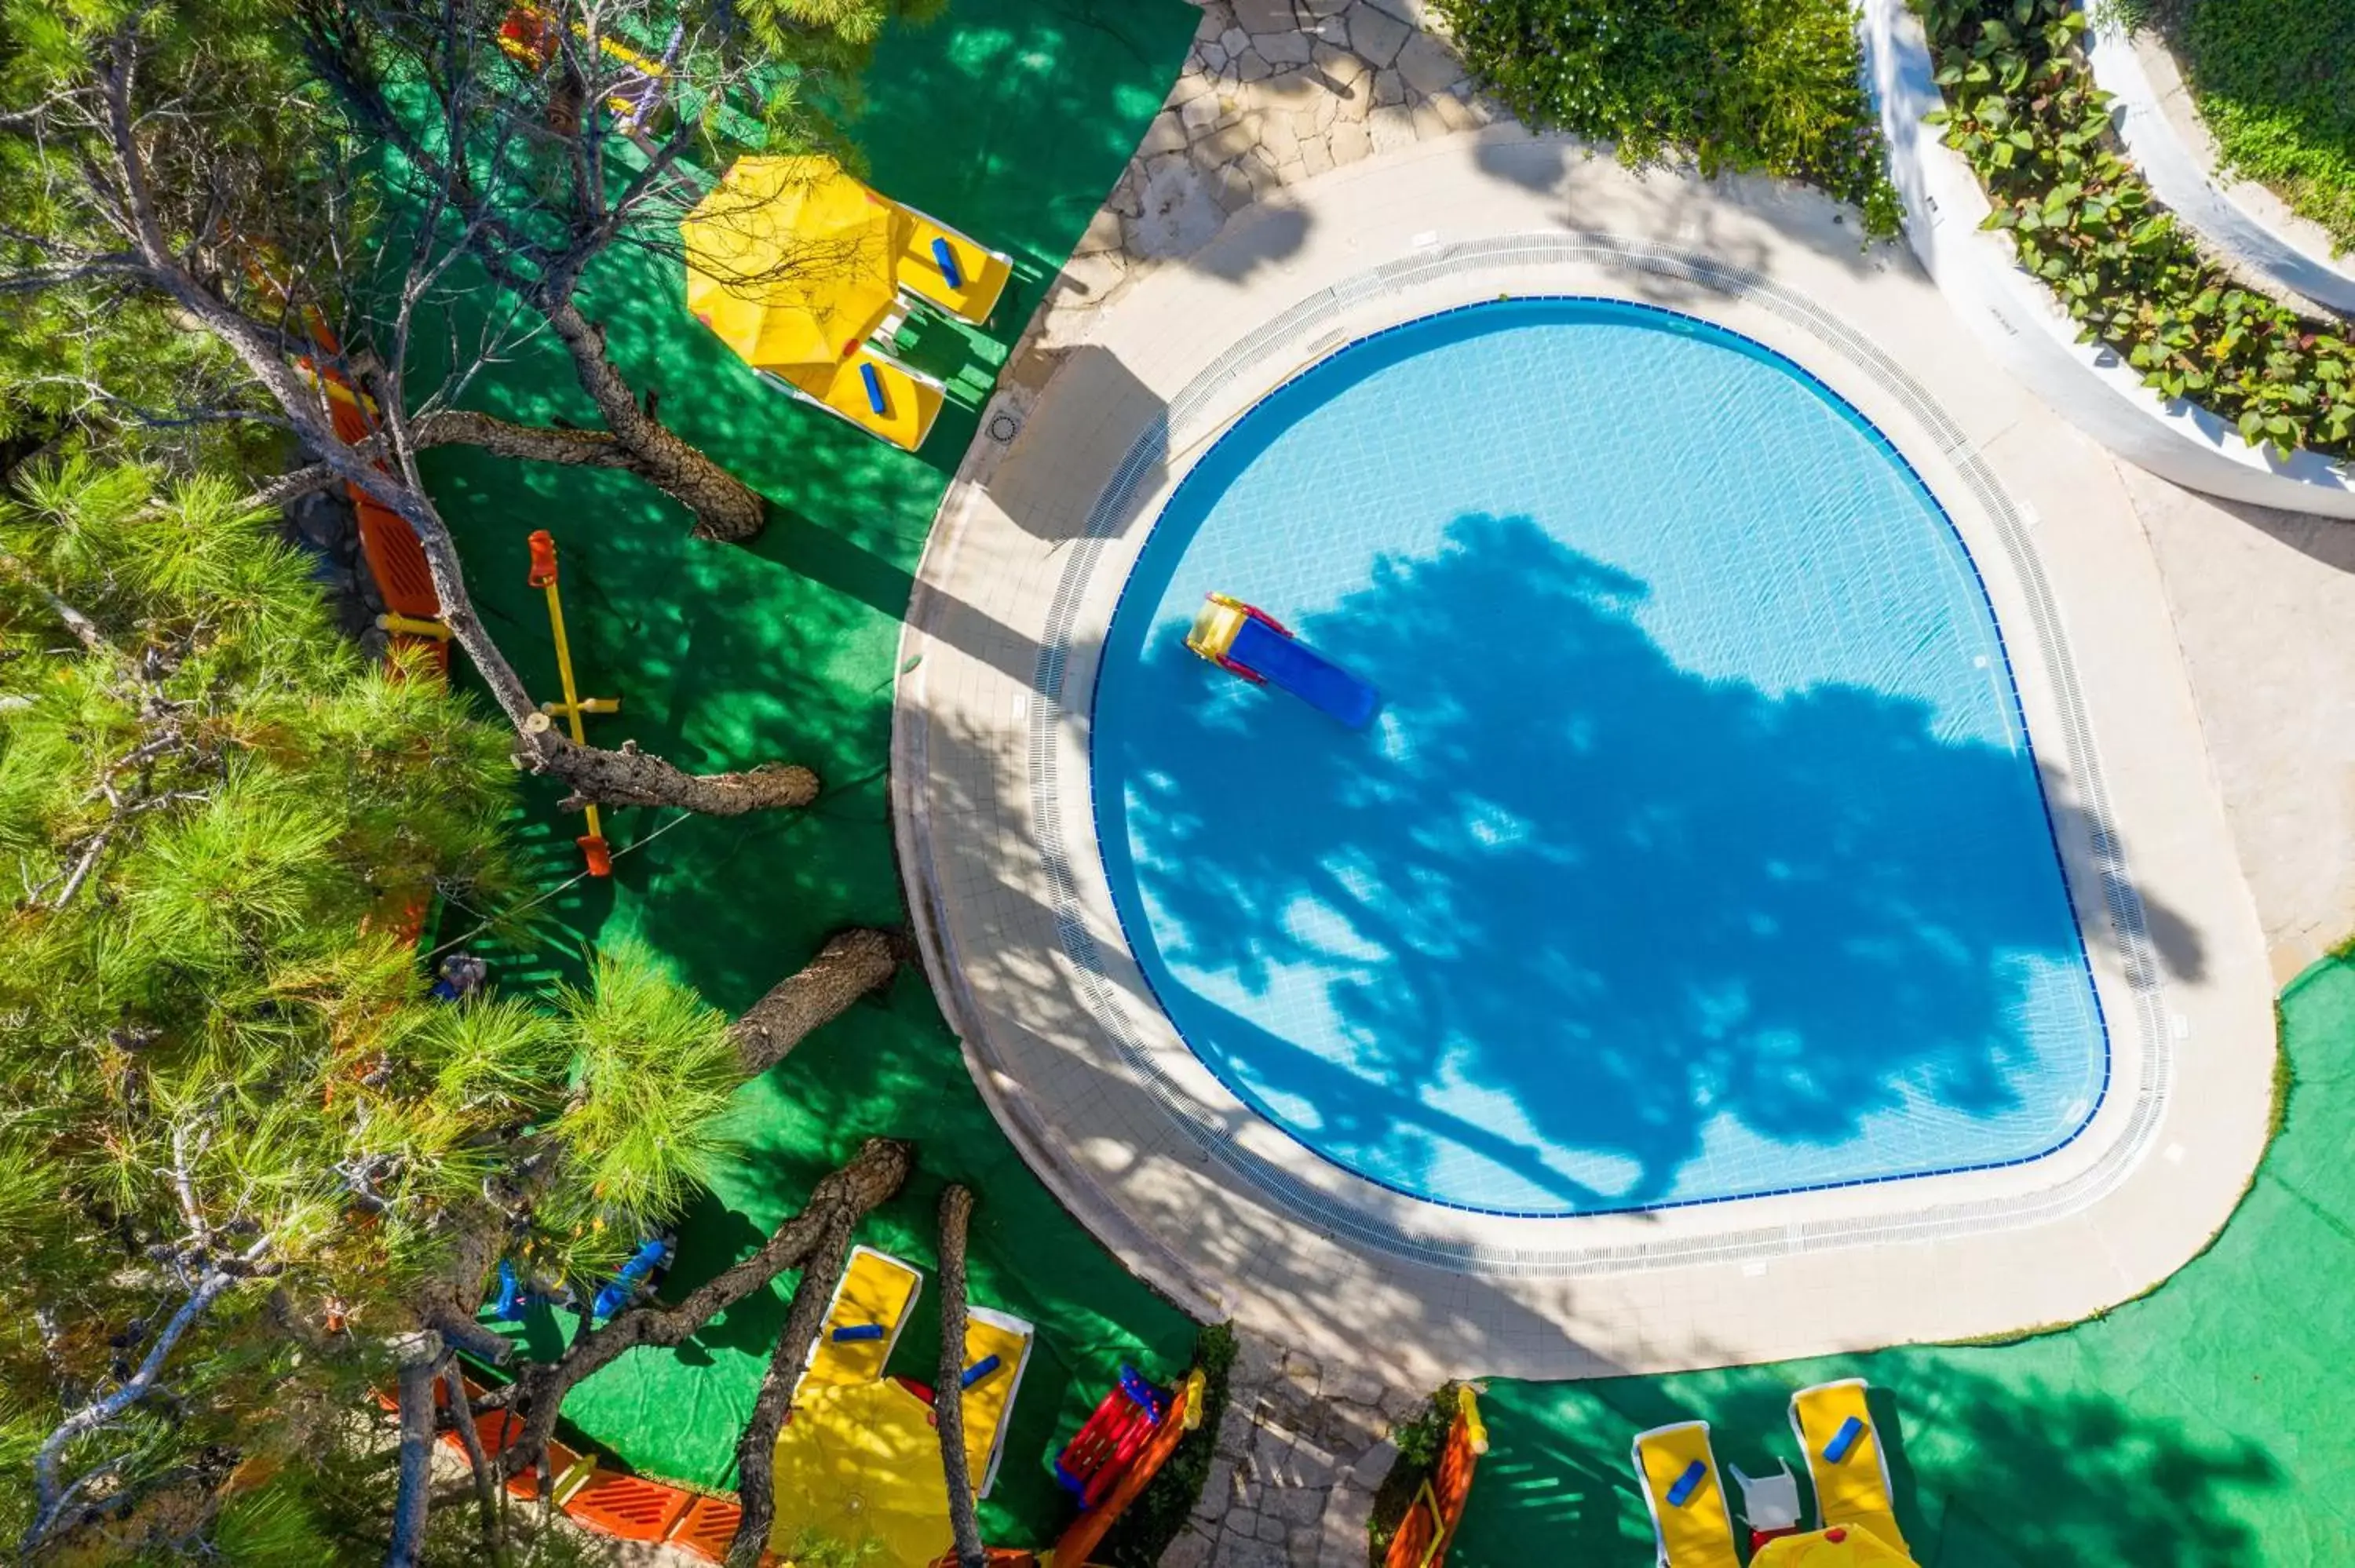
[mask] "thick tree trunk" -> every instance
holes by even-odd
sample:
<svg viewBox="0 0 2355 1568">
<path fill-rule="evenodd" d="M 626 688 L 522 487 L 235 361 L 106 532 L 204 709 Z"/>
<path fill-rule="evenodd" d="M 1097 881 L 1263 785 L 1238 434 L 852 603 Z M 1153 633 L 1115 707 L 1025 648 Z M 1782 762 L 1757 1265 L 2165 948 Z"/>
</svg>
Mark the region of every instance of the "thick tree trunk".
<svg viewBox="0 0 2355 1568">
<path fill-rule="evenodd" d="M 695 536 L 739 544 L 756 536 L 766 524 L 766 503 L 760 494 L 652 416 L 610 359 L 603 329 L 582 314 L 567 286 L 537 302 L 572 358 L 579 382 L 593 401 L 615 440 L 631 456 L 631 469 L 686 505 L 696 517 Z"/>
<path fill-rule="evenodd" d="M 413 450 L 448 445 L 470 445 L 509 459 L 566 466 L 630 469 L 634 461 L 609 432 L 522 425 L 477 411 L 444 409 L 412 422 L 409 439 Z M 269 510 L 345 482 L 334 467 L 324 461 L 282 473 L 246 497 L 245 505 L 257 510 Z M 373 461 L 384 457 L 384 440 L 379 435 L 354 445 L 353 450 Z"/>
<path fill-rule="evenodd" d="M 658 757 L 637 750 L 633 741 L 611 750 L 577 745 L 559 734 L 547 715 L 538 713 L 526 719 L 518 758 L 528 769 L 563 781 L 573 792 L 565 803 L 569 808 L 590 802 L 606 806 L 675 806 L 709 815 L 730 816 L 763 810 L 802 808 L 817 799 L 821 783 L 810 768 L 774 762 L 743 771 L 704 775 L 691 774 Z"/>
<path fill-rule="evenodd" d="M 963 1408 L 963 1381 L 967 1318 L 965 1256 L 972 1193 L 954 1182 L 943 1192 L 939 1213 L 939 1288 L 941 1348 L 935 1384 L 934 1411 L 958 1568 L 985 1568 L 986 1559 L 978 1527 L 973 1482 L 968 1466 Z"/>
<path fill-rule="evenodd" d="M 506 1393 L 506 1402 L 524 1414 L 523 1429 L 503 1457 L 504 1472 L 510 1477 L 541 1462 L 563 1398 L 581 1381 L 635 1347 L 674 1347 L 701 1330 L 711 1318 L 790 1268 L 804 1266 L 836 1226 L 848 1226 L 899 1190 L 911 1165 L 909 1144 L 871 1138 L 848 1163 L 821 1179 L 803 1211 L 783 1224 L 759 1251 L 695 1290 L 676 1307 L 663 1309 L 649 1303 L 627 1308 L 602 1326 L 581 1334 L 557 1361 L 526 1368 Z"/>
<path fill-rule="evenodd" d="M 439 1336 L 428 1330 L 414 1335 L 400 1348 L 397 1383 L 400 1427 L 397 1486 L 390 1540 L 384 1561 L 385 1568 L 414 1568 L 421 1551 L 430 1502 L 431 1466 L 435 1412 L 434 1387 L 442 1353 Z"/>
<path fill-rule="evenodd" d="M 740 1520 L 727 1556 L 728 1568 L 758 1568 L 774 1520 L 773 1455 L 797 1383 L 823 1322 L 834 1291 L 841 1277 L 853 1234 L 853 1219 L 846 1215 L 821 1241 L 804 1267 L 737 1455 Z"/>
<path fill-rule="evenodd" d="M 838 1015 L 862 997 L 890 982 L 900 960 L 902 942 L 890 934 L 874 929 L 855 929 L 836 935 L 803 969 L 776 985 L 737 1021 L 733 1031 L 745 1073 L 757 1075 L 784 1059 L 806 1036 Z"/>
</svg>

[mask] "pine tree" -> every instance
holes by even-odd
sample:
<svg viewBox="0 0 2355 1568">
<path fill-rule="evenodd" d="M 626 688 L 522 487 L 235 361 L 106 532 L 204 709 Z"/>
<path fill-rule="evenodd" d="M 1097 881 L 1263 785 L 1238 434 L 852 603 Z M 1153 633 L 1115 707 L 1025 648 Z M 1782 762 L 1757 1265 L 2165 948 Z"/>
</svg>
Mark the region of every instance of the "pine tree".
<svg viewBox="0 0 2355 1568">
<path fill-rule="evenodd" d="M 735 1022 L 629 948 L 597 954 L 591 982 L 538 1005 L 517 997 L 433 1001 L 409 934 L 419 901 L 436 891 L 496 909 L 504 893 L 498 828 L 513 780 L 503 733 L 421 672 L 379 669 L 336 638 L 304 564 L 238 502 L 236 483 L 76 459 L 25 475 L 0 510 L 0 874 L 15 878 L 0 935 L 0 1461 L 31 1473 L 31 1488 L 0 1486 L 0 1523 L 28 1549 L 87 1531 L 151 1548 L 218 1522 L 255 1530 L 274 1517 L 221 1489 L 232 1472 L 305 1472 L 314 1453 L 343 1436 L 369 1386 L 429 1392 L 457 1346 L 506 1355 L 472 1319 L 501 1256 L 546 1279 L 600 1278 L 684 1211 L 730 1150 L 729 1107 L 736 1087 L 894 972 L 899 944 L 870 931 L 846 933 Z M 877 1143 L 826 1184 L 764 1249 L 672 1308 L 632 1307 L 507 1393 L 542 1443 L 567 1390 L 628 1344 L 677 1344 L 728 1304 L 832 1246 L 905 1175 L 905 1150 Z M 410 1544 L 423 1550 L 421 1486 Z"/>
</svg>

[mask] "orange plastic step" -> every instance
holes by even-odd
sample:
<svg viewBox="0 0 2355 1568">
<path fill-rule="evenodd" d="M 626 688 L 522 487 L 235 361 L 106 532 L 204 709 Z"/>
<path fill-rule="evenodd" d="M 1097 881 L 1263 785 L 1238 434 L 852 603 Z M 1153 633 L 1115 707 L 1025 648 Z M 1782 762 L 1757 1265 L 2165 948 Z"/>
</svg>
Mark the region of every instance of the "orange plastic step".
<svg viewBox="0 0 2355 1568">
<path fill-rule="evenodd" d="M 439 620 L 441 608 L 423 551 L 410 525 L 397 514 L 354 488 L 351 494 L 357 516 L 362 548 L 389 608 L 400 614 L 420 619 Z"/>
<path fill-rule="evenodd" d="M 696 1497 L 668 1539 L 669 1542 L 714 1563 L 724 1562 L 741 1519 L 741 1506 L 731 1499 L 706 1495 Z"/>
<path fill-rule="evenodd" d="M 593 1478 L 562 1505 L 565 1512 L 585 1527 L 622 1539 L 651 1542 L 663 1540 L 679 1521 L 696 1498 L 683 1490 L 630 1476 L 602 1475 Z"/>
</svg>

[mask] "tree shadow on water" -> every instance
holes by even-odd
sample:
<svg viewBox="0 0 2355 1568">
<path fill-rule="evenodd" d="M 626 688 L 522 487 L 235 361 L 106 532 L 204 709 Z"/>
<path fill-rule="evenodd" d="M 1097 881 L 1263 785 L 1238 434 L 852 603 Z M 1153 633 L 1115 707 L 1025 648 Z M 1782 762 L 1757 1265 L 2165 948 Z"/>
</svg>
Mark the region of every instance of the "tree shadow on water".
<svg viewBox="0 0 2355 1568">
<path fill-rule="evenodd" d="M 1830 683 L 1779 694 L 1678 668 L 1638 624 L 1646 585 L 1560 544 L 1527 519 L 1465 516 L 1432 556 L 1379 562 L 1370 585 L 1298 627 L 1304 640 L 1377 684 L 1386 706 L 1369 731 L 1352 735 L 1296 702 L 1210 674 L 1168 627 L 1124 670 L 1116 651 L 1099 708 L 1119 726 L 1098 756 L 1100 798 L 1127 815 L 1105 832 L 1117 882 L 1129 848 L 1152 927 L 1154 983 L 1191 1044 L 1262 1107 L 1371 1175 L 1412 1187 L 1466 1161 L 1503 1171 L 1510 1208 L 1594 1210 L 1675 1199 L 1698 1159 L 1722 1162 L 1700 1183 L 1711 1195 L 1948 1166 L 1955 1151 L 1917 1133 L 1895 1154 L 1845 1147 L 1886 1131 L 1866 1118 L 1907 1110 L 2004 1126 L 1971 1135 L 1975 1159 L 2030 1157 L 2061 1140 L 2088 1107 L 2042 1103 L 2077 1091 L 2021 1086 L 2039 1066 L 2032 1028 L 2095 1030 L 2090 989 L 2033 768 L 2024 752 L 1947 736 L 1926 702 Z M 2099 1051 L 2085 1045 L 2087 1094 Z"/>
</svg>

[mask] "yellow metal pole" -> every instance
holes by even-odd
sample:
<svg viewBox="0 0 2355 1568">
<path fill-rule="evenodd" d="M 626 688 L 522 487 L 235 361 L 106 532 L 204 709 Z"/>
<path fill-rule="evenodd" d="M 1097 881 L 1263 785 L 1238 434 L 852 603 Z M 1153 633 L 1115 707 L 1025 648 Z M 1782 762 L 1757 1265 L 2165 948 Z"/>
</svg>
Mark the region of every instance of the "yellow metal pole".
<svg viewBox="0 0 2355 1568">
<path fill-rule="evenodd" d="M 546 596 L 563 699 L 562 705 L 543 705 L 547 712 L 562 712 L 574 744 L 586 745 L 583 713 L 610 713 L 619 711 L 619 699 L 581 699 L 578 694 L 560 601 L 555 546 L 551 535 L 542 529 L 529 535 L 532 585 L 541 587 Z M 611 868 L 597 806 L 590 802 L 584 811 L 588 832 L 582 842 L 592 875 L 606 875 Z"/>
<path fill-rule="evenodd" d="M 585 745 L 585 732 L 570 654 L 557 578 L 551 574 L 544 584 L 564 701 L 564 710 L 573 742 Z M 591 802 L 585 807 L 585 821 L 591 836 L 602 838 L 602 827 L 597 806 Z"/>
</svg>

